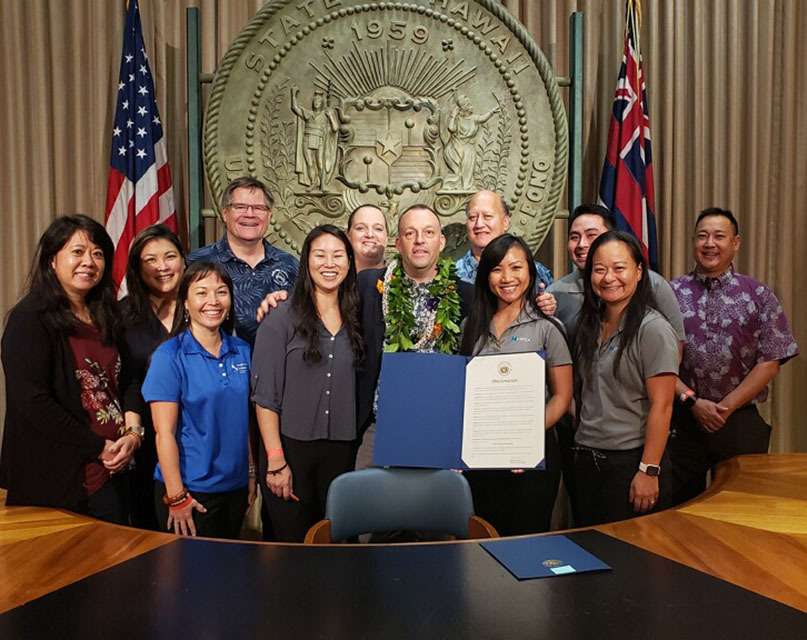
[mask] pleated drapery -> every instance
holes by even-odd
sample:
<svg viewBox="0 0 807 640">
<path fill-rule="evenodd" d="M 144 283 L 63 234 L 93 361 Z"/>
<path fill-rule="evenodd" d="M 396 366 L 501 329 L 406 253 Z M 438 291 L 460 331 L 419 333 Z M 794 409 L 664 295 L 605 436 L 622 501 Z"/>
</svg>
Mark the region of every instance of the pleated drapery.
<svg viewBox="0 0 807 640">
<path fill-rule="evenodd" d="M 770 285 L 780 297 L 802 347 L 807 349 L 807 291 L 798 274 L 807 271 L 807 230 L 801 197 L 807 190 L 807 41 L 807 3 L 795 0 L 644 0 L 641 39 L 647 81 L 653 146 L 661 270 L 669 278 L 692 269 L 691 239 L 696 213 L 709 205 L 733 209 L 740 222 L 743 242 L 736 268 Z M 56 213 L 85 212 L 102 219 L 125 0 L 0 0 L 0 162 L 3 271 L 0 275 L 0 309 L 4 315 L 20 295 L 38 237 Z M 595 199 L 604 155 L 610 111 L 621 54 L 624 19 L 624 0 L 508 0 L 503 3 L 529 30 L 560 76 L 568 73 L 568 16 L 575 9 L 585 13 L 584 198 Z M 185 43 L 185 7 L 200 6 L 203 71 L 212 73 L 230 43 L 263 3 L 259 0 L 140 0 L 141 15 L 173 172 L 177 205 L 183 225 L 187 206 Z M 798 417 L 807 411 L 807 358 L 801 357 L 784 366 L 762 411 L 774 425 L 772 451 L 807 451 L 807 430 L 799 428 Z M 566 271 L 565 222 L 558 221 L 541 253 L 559 275 Z"/>
</svg>

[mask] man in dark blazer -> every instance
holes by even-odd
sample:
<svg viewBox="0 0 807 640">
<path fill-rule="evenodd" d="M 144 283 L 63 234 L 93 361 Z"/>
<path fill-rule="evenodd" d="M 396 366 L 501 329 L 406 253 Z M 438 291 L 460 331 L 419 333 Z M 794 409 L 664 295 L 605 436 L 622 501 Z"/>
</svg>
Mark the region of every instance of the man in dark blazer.
<svg viewBox="0 0 807 640">
<path fill-rule="evenodd" d="M 375 430 L 374 400 L 380 371 L 386 328 L 383 306 L 383 285 L 387 269 L 369 269 L 358 273 L 358 287 L 360 299 L 360 316 L 366 351 L 365 359 L 357 373 L 357 411 L 358 431 L 364 436 L 357 458 L 357 468 L 367 467 L 371 464 Z M 404 211 L 399 218 L 396 246 L 404 276 L 412 281 L 414 295 L 412 302 L 416 323 L 423 316 L 422 301 L 426 286 L 436 277 L 440 253 L 446 244 L 438 215 L 427 205 L 413 205 Z M 473 286 L 454 276 L 460 299 L 460 314 L 457 324 L 465 317 L 473 297 Z M 428 352 L 432 350 L 428 342 L 424 347 L 416 350 Z"/>
</svg>

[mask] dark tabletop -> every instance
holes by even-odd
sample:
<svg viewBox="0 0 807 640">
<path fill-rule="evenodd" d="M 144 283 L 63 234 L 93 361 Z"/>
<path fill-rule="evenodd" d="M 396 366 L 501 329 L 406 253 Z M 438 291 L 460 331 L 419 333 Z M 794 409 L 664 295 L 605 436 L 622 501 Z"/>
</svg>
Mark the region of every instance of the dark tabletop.
<svg viewBox="0 0 807 640">
<path fill-rule="evenodd" d="M 807 616 L 794 609 L 591 530 L 567 535 L 611 566 L 613 571 L 518 581 L 477 543 L 463 544 L 359 547 L 312 547 L 226 543 L 185 539 L 150 552 L 68 586 L 0 616 L 0 638 L 303 638 L 609 638 L 742 639 L 807 638 Z"/>
</svg>

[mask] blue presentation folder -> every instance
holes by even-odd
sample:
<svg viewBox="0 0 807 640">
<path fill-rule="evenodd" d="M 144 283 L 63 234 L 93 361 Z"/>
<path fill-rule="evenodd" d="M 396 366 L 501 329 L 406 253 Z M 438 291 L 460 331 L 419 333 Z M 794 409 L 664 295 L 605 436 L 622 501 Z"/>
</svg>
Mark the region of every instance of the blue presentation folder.
<svg viewBox="0 0 807 640">
<path fill-rule="evenodd" d="M 612 570 L 612 568 L 563 535 L 551 535 L 525 538 L 505 539 L 481 543 L 482 547 L 489 553 L 519 580 L 549 577 L 587 572 Z"/>
<path fill-rule="evenodd" d="M 465 371 L 469 357 L 430 353 L 401 352 L 383 354 L 378 391 L 379 398 L 373 459 L 374 465 L 382 466 L 418 467 L 448 469 L 469 469 L 461 459 L 465 387 Z M 544 469 L 544 460 L 536 468 Z"/>
</svg>

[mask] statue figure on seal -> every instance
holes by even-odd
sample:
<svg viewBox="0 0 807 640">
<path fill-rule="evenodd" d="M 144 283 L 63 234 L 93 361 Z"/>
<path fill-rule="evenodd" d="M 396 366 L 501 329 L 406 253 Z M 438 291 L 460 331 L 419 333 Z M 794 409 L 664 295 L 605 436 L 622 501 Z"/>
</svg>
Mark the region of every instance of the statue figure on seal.
<svg viewBox="0 0 807 640">
<path fill-rule="evenodd" d="M 339 119 L 337 109 L 328 107 L 322 90 L 313 93 L 311 110 L 299 106 L 298 96 L 299 88 L 291 87 L 291 109 L 297 118 L 296 139 L 295 171 L 298 175 L 300 184 L 324 191 L 326 186 L 333 178 L 337 168 Z"/>
<path fill-rule="evenodd" d="M 481 125 L 488 121 L 501 107 L 497 106 L 487 112 L 480 115 L 474 114 L 474 109 L 470 99 L 466 95 L 453 92 L 454 103 L 445 128 L 444 158 L 446 165 L 451 173 L 444 181 L 443 188 L 474 191 L 474 183 L 473 179 L 476 160 L 476 147 Z"/>
</svg>

